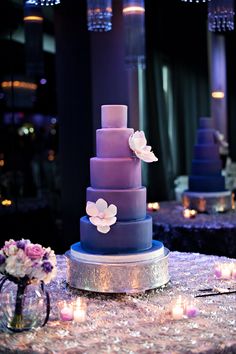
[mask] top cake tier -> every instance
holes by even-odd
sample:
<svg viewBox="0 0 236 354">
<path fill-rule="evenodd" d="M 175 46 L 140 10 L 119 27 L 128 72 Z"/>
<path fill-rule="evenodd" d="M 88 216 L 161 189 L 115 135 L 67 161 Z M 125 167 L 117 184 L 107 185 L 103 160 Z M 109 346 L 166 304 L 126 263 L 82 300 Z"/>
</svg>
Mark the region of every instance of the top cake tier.
<svg viewBox="0 0 236 354">
<path fill-rule="evenodd" d="M 213 129 L 214 127 L 213 119 L 209 117 L 200 117 L 199 126 L 200 129 Z"/>
<path fill-rule="evenodd" d="M 125 105 L 102 105 L 101 110 L 101 124 L 102 128 L 127 128 L 127 106 Z"/>
</svg>

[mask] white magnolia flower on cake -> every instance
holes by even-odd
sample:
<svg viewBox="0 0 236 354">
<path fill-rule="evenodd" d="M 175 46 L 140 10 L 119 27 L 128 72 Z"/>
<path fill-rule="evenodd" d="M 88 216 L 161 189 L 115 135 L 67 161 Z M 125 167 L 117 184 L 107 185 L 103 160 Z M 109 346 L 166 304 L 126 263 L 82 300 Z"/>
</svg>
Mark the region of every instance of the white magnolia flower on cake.
<svg viewBox="0 0 236 354">
<path fill-rule="evenodd" d="M 108 206 L 107 202 L 103 199 L 101 198 L 96 201 L 96 203 L 88 201 L 86 206 L 86 210 L 87 214 L 91 217 L 89 219 L 92 224 L 96 226 L 98 231 L 105 234 L 109 232 L 110 228 L 111 225 L 115 224 L 117 219 L 115 216 L 117 213 L 117 208 L 116 206 L 112 204 Z"/>
<path fill-rule="evenodd" d="M 138 158 L 146 162 L 151 162 L 158 161 L 157 157 L 154 154 L 151 150 L 151 146 L 147 146 L 147 141 L 145 135 L 143 131 L 137 131 L 129 137 L 129 145 L 130 147 L 134 152 Z"/>
</svg>

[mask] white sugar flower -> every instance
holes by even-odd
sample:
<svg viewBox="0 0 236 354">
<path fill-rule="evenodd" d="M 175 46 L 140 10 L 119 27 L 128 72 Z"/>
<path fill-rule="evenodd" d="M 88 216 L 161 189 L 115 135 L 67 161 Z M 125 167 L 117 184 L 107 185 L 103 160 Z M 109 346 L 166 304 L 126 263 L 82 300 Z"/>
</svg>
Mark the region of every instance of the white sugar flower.
<svg viewBox="0 0 236 354">
<path fill-rule="evenodd" d="M 110 228 L 111 225 L 115 224 L 117 219 L 115 216 L 117 213 L 117 208 L 116 206 L 112 204 L 108 206 L 107 202 L 104 199 L 100 198 L 95 203 L 88 201 L 86 206 L 86 210 L 87 214 L 91 217 L 89 219 L 92 224 L 96 226 L 98 231 L 105 234 L 109 232 Z"/>
<path fill-rule="evenodd" d="M 158 161 L 157 157 L 154 154 L 151 150 L 151 146 L 147 146 L 147 141 L 145 135 L 143 131 L 137 131 L 129 137 L 129 145 L 130 147 L 134 152 L 138 158 L 146 162 L 151 162 Z"/>
</svg>

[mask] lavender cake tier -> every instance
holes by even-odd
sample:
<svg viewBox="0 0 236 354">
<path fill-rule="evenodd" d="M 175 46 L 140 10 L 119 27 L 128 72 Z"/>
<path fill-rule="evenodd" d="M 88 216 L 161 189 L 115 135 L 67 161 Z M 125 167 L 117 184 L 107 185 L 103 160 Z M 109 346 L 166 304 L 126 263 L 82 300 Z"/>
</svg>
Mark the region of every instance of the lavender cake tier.
<svg viewBox="0 0 236 354">
<path fill-rule="evenodd" d="M 198 144 L 215 144 L 215 130 L 213 129 L 198 129 L 197 134 L 197 140 Z"/>
<path fill-rule="evenodd" d="M 96 189 L 89 187 L 87 190 L 87 201 L 96 202 L 100 198 L 105 199 L 108 204 L 115 204 L 117 207 L 117 216 L 116 214 L 118 220 L 126 220 L 141 219 L 145 218 L 146 214 L 146 189 L 145 187 L 130 189 L 116 190 Z"/>
<path fill-rule="evenodd" d="M 104 129 L 98 129 L 96 132 L 96 139 L 97 157 L 109 158 L 116 157 L 130 157 L 135 156 L 133 152 L 130 148 L 128 142 L 130 137 L 134 132 L 134 130 L 130 128 L 108 128 Z"/>
<path fill-rule="evenodd" d="M 95 157 L 90 159 L 90 173 L 91 187 L 98 189 L 118 189 L 141 188 L 141 161 L 137 158 L 133 157 L 125 158 L 99 158 Z"/>
<path fill-rule="evenodd" d="M 222 176 L 195 176 L 191 175 L 193 176 L 189 176 L 189 191 L 198 192 L 215 192 L 224 191 L 225 189 L 225 178 Z"/>
<path fill-rule="evenodd" d="M 196 144 L 194 147 L 193 155 L 195 159 L 205 160 L 212 159 L 219 159 L 219 149 L 217 145 L 215 144 Z"/>
<path fill-rule="evenodd" d="M 127 106 L 123 105 L 102 105 L 101 109 L 102 115 L 101 119 L 102 127 L 103 128 L 126 128 L 127 126 Z"/>
<path fill-rule="evenodd" d="M 81 247 L 86 251 L 91 253 L 108 254 L 122 254 L 134 252 L 138 252 L 150 249 L 152 246 L 152 218 L 149 216 L 142 220 L 118 222 L 111 226 L 109 233 L 105 234 L 98 232 L 96 227 L 90 222 L 88 217 L 87 216 L 80 218 L 80 237 Z"/>
<path fill-rule="evenodd" d="M 191 174 L 194 175 L 206 175 L 204 176 L 213 175 L 221 175 L 221 171 L 222 165 L 221 160 L 217 159 L 210 159 L 208 160 L 192 160 L 192 167 Z"/>
</svg>

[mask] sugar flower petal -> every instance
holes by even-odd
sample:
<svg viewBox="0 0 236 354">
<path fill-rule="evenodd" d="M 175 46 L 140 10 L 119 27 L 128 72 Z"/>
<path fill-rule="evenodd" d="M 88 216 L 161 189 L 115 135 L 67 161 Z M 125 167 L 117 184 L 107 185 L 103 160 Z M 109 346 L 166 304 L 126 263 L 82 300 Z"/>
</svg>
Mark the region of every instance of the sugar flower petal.
<svg viewBox="0 0 236 354">
<path fill-rule="evenodd" d="M 99 213 L 95 203 L 88 201 L 86 207 L 86 211 L 89 216 L 97 216 L 98 214 Z"/>
<path fill-rule="evenodd" d="M 96 201 L 96 206 L 99 212 L 104 212 L 104 210 L 106 210 L 108 206 L 107 202 L 103 199 L 101 198 Z"/>
<path fill-rule="evenodd" d="M 104 212 L 104 217 L 107 218 L 114 217 L 117 213 L 117 207 L 113 204 L 111 204 Z"/>
<path fill-rule="evenodd" d="M 110 227 L 107 225 L 103 226 L 98 226 L 97 229 L 98 231 L 104 234 L 108 233 L 110 231 Z"/>
</svg>

